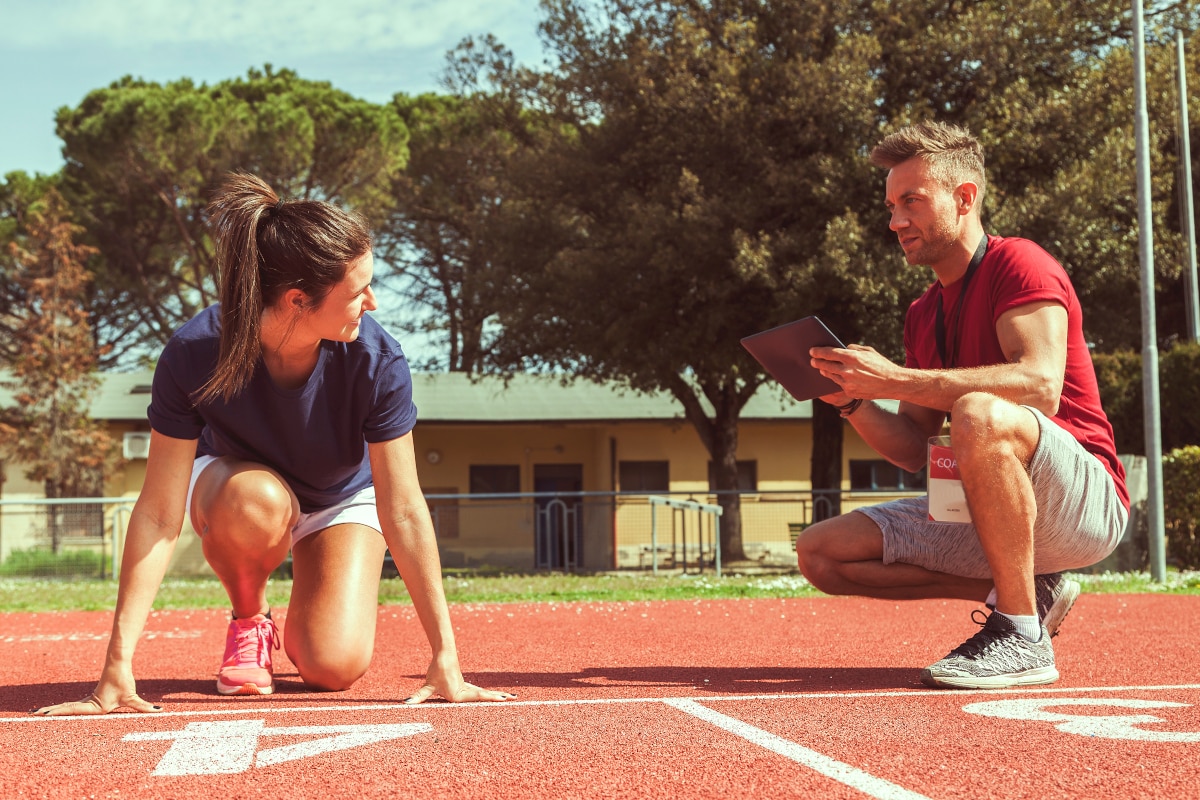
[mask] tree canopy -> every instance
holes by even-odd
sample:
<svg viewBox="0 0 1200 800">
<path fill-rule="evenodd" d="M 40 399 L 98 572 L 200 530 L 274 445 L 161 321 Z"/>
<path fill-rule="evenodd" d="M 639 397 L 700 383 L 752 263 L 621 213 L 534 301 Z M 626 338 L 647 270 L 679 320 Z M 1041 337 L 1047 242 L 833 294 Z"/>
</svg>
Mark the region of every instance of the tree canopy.
<svg viewBox="0 0 1200 800">
<path fill-rule="evenodd" d="M 113 348 L 109 361 L 159 348 L 179 325 L 216 300 L 214 255 L 207 234 L 204 210 L 212 191 L 228 172 L 237 168 L 257 173 L 285 197 L 324 199 L 349 205 L 379 221 L 391 203 L 390 184 L 406 161 L 407 130 L 391 108 L 359 100 L 323 82 L 303 80 L 291 71 L 267 69 L 209 87 L 185 79 L 164 85 L 128 78 L 89 93 L 78 107 L 59 109 L 56 128 L 64 143 L 63 189 L 98 256 L 92 262 L 98 288 L 92 312 L 100 345 Z"/>
</svg>

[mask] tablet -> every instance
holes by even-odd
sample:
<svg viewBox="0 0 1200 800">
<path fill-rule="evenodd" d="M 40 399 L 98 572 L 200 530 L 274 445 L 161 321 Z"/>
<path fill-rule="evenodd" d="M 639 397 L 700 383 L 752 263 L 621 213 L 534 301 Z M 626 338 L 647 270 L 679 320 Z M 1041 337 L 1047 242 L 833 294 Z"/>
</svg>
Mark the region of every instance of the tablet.
<svg viewBox="0 0 1200 800">
<path fill-rule="evenodd" d="M 846 347 L 816 316 L 810 316 L 740 339 L 741 343 L 772 377 L 777 381 L 798 401 L 805 401 L 841 391 L 840 386 L 811 366 L 810 348 L 819 346 Z"/>
</svg>

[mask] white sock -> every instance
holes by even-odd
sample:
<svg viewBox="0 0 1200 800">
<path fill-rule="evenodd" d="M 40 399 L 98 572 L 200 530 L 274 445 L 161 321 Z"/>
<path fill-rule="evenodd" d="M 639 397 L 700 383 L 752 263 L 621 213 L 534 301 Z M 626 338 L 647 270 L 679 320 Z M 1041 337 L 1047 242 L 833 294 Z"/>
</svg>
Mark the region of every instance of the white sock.
<svg viewBox="0 0 1200 800">
<path fill-rule="evenodd" d="M 1042 628 L 1039 619 L 1037 615 L 1015 615 L 1007 614 L 997 611 L 993 613 L 998 613 L 1012 621 L 1018 633 L 1031 642 L 1036 642 L 1040 641 Z"/>
<path fill-rule="evenodd" d="M 993 586 L 988 595 L 985 601 L 985 605 L 993 609 L 995 608 L 997 601 L 997 592 L 995 587 Z"/>
</svg>

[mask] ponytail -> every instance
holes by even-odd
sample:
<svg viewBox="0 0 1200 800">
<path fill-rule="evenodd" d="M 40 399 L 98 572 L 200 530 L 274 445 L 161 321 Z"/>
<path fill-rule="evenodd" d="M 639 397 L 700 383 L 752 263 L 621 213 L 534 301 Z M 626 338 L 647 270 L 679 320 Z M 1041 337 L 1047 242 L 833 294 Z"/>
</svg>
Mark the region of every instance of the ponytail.
<svg viewBox="0 0 1200 800">
<path fill-rule="evenodd" d="M 371 250 L 371 236 L 363 218 L 320 201 L 284 201 L 261 178 L 245 173 L 232 173 L 227 177 L 208 206 L 220 277 L 221 321 L 219 357 L 213 373 L 192 399 L 196 404 L 233 399 L 250 384 L 261 355 L 263 311 L 291 288 L 301 289 L 317 306 L 343 277 L 349 264 Z"/>
</svg>

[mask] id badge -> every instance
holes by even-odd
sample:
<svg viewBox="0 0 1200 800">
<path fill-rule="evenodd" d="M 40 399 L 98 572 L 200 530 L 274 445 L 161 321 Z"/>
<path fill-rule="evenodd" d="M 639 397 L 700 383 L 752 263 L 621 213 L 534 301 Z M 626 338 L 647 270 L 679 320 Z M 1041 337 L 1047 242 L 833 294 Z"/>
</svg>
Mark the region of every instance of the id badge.
<svg viewBox="0 0 1200 800">
<path fill-rule="evenodd" d="M 971 516 L 958 468 L 957 461 L 951 448 L 949 436 L 935 436 L 928 439 L 928 468 L 927 473 L 928 495 L 928 512 L 930 520 L 945 522 L 971 522 Z"/>
</svg>

